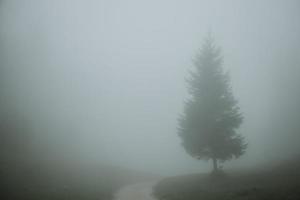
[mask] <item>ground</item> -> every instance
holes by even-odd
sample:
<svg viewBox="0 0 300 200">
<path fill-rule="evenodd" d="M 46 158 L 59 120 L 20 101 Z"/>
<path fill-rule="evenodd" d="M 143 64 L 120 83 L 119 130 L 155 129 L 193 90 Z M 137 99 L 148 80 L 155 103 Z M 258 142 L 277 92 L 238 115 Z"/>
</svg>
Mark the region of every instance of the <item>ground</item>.
<svg viewBox="0 0 300 200">
<path fill-rule="evenodd" d="M 0 184 L 1 188 L 0 195 L 0 199 L 23 200 L 63 200 L 67 199 L 78 200 L 112 200 L 116 192 L 125 185 L 128 185 L 148 179 L 150 175 L 140 172 L 112 166 L 98 165 L 81 165 L 78 163 L 71 165 L 66 164 L 57 166 L 50 163 L 17 162 L 11 163 L 4 163 L 3 160 L 0 164 Z"/>
<path fill-rule="evenodd" d="M 155 197 L 153 197 L 152 192 L 153 192 L 152 190 L 153 186 L 158 182 L 142 182 L 126 186 L 120 190 L 119 191 L 115 196 L 115 200 L 155 200 Z"/>
<path fill-rule="evenodd" d="M 273 166 L 267 166 L 263 169 L 247 171 L 235 171 L 227 172 L 227 176 L 220 178 L 213 178 L 208 174 L 195 174 L 173 177 L 164 179 L 154 186 L 154 193 L 158 200 L 220 200 L 280 200 L 296 200 L 300 199 L 300 161 Z"/>
</svg>

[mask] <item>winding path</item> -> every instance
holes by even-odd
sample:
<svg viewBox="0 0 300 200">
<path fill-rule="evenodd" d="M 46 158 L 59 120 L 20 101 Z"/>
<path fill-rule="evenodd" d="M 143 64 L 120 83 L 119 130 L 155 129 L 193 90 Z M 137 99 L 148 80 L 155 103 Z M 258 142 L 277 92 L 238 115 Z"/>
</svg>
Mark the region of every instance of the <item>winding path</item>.
<svg viewBox="0 0 300 200">
<path fill-rule="evenodd" d="M 115 196 L 115 200 L 157 200 L 152 195 L 152 187 L 158 182 L 142 182 L 135 184 L 126 186 L 120 189 Z"/>
</svg>

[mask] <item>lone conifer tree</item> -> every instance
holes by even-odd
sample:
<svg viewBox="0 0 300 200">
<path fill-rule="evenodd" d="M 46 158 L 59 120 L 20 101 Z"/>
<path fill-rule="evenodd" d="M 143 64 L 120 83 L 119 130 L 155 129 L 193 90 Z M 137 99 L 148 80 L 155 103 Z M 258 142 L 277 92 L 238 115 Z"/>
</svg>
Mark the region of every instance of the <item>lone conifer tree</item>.
<svg viewBox="0 0 300 200">
<path fill-rule="evenodd" d="M 232 159 L 233 157 L 237 158 L 243 154 L 247 145 L 241 135 L 237 134 L 237 129 L 241 124 L 243 119 L 231 90 L 229 83 L 229 74 L 224 72 L 222 68 L 222 58 L 220 48 L 216 47 L 210 34 L 206 39 L 199 53 L 194 60 L 195 71 L 191 71 L 188 81 L 190 97 L 186 103 L 184 112 L 179 121 L 179 136 L 181 137 L 183 146 L 187 152 L 193 157 L 197 159 L 212 159 L 213 163 L 213 172 L 219 172 L 218 162 Z"/>
</svg>

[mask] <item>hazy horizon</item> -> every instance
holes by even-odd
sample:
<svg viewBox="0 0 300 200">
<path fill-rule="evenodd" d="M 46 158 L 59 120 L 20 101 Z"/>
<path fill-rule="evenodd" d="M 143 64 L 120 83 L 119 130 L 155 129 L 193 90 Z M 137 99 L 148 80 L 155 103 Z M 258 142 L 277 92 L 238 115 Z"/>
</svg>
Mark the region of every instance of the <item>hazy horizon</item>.
<svg viewBox="0 0 300 200">
<path fill-rule="evenodd" d="M 297 115 L 299 99 L 300 49 L 299 1 L 293 0 L 240 1 L 236 0 L 224 1 L 205 1 L 187 0 L 183 1 L 159 0 L 148 1 L 134 0 L 123 1 L 119 0 L 111 1 L 55 0 L 47 1 L 29 0 L 25 1 L 9 0 L 2 0 L 0 4 L 1 76 L 1 103 L 2 117 L 9 113 L 11 118 L 20 117 L 29 128 L 33 135 L 30 140 L 41 149 L 47 149 L 49 153 L 54 155 L 63 152 L 71 158 L 89 162 L 96 162 L 167 175 L 208 171 L 211 166 L 210 162 L 195 160 L 184 151 L 177 133 L 177 118 L 183 112 L 184 101 L 188 98 L 186 80 L 189 70 L 193 69 L 192 61 L 209 31 L 211 31 L 217 45 L 221 47 L 224 60 L 223 67 L 230 72 L 232 89 L 244 116 L 244 122 L 239 130 L 249 144 L 246 154 L 239 159 L 224 163 L 225 168 L 236 167 L 249 167 L 277 160 L 283 160 L 299 154 L 298 142 L 300 137 L 291 127 L 298 126 Z"/>
</svg>

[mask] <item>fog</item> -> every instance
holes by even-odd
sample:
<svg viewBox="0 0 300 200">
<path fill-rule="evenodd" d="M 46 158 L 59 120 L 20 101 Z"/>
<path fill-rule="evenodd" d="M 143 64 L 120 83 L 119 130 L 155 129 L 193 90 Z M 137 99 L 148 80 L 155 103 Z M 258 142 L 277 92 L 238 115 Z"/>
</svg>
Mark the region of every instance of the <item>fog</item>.
<svg viewBox="0 0 300 200">
<path fill-rule="evenodd" d="M 244 121 L 239 131 L 245 138 L 248 144 L 246 154 L 239 159 L 224 163 L 225 167 L 252 167 L 275 161 L 288 159 L 300 153 L 299 144 L 300 56 L 300 11 L 300 4 L 297 0 L 213 1 L 130 0 L 126 1 L 82 0 L 28 0 L 24 1 L 12 0 L 1 0 L 0 11 L 1 118 L 13 121 L 21 130 L 21 142 L 12 148 L 17 149 L 27 141 L 34 149 L 32 156 L 45 157 L 49 155 L 91 163 L 100 163 L 164 175 L 172 175 L 196 172 L 204 172 L 211 168 L 211 162 L 195 160 L 184 151 L 177 133 L 178 117 L 183 111 L 184 103 L 188 96 L 186 80 L 189 70 L 193 69 L 192 61 L 208 32 L 211 32 L 217 44 L 221 47 L 224 60 L 224 68 L 230 72 L 232 90 L 244 115 Z"/>
</svg>

